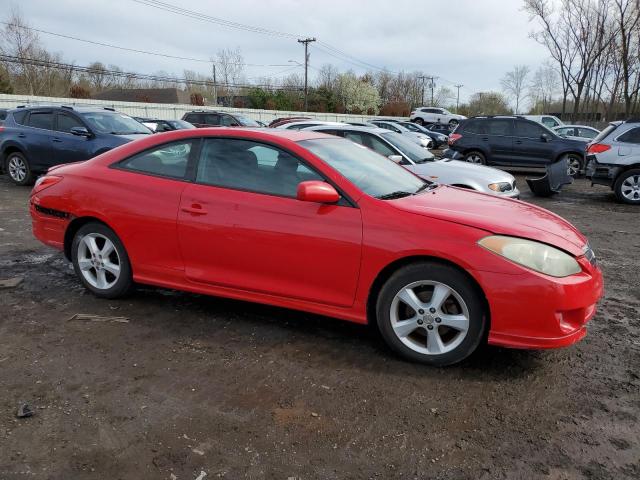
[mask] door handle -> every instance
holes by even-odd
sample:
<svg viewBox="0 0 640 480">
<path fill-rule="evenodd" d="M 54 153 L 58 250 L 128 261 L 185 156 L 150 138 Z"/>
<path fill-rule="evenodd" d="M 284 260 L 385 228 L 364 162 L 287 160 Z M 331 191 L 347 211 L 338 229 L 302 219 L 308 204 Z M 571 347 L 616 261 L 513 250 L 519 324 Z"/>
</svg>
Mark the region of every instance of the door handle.
<svg viewBox="0 0 640 480">
<path fill-rule="evenodd" d="M 487 137 L 482 137 L 482 140 L 486 142 L 487 141 L 490 139 Z"/>
<path fill-rule="evenodd" d="M 25 138 L 26 136 L 27 135 L 23 133 L 19 133 L 18 136 L 20 138 Z"/>
<path fill-rule="evenodd" d="M 182 211 L 194 215 L 206 215 L 207 211 L 203 208 L 201 204 L 197 203 L 194 203 L 189 207 L 186 206 L 181 208 Z"/>
<path fill-rule="evenodd" d="M 515 143 L 519 145 L 523 143 L 521 140 L 516 140 Z"/>
<path fill-rule="evenodd" d="M 62 142 L 62 140 L 58 138 L 53 138 L 52 141 L 58 143 Z"/>
</svg>

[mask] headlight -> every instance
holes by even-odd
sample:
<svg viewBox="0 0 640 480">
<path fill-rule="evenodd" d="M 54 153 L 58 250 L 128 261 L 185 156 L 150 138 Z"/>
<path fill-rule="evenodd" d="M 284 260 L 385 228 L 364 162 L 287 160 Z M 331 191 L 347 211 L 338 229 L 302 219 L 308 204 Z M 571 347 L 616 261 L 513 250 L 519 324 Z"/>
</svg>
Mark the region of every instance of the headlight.
<svg viewBox="0 0 640 480">
<path fill-rule="evenodd" d="M 498 183 L 493 183 L 488 185 L 488 188 L 496 192 L 503 192 L 511 190 L 511 184 L 508 182 L 500 182 Z"/>
<path fill-rule="evenodd" d="M 559 277 L 564 277 L 575 274 L 580 273 L 581 269 L 577 261 L 570 255 L 560 250 L 545 244 L 534 241 L 513 237 L 496 235 L 483 238 L 478 243 L 483 247 L 511 261 L 536 271 L 550 276 Z"/>
</svg>

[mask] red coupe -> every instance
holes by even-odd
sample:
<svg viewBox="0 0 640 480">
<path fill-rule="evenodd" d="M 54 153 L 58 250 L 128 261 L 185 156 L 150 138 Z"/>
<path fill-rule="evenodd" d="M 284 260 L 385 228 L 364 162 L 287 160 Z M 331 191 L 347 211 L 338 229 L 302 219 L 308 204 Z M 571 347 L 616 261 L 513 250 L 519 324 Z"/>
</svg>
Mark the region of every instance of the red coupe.
<svg viewBox="0 0 640 480">
<path fill-rule="evenodd" d="M 602 274 L 586 239 L 575 227 L 556 215 L 527 203 L 425 182 L 393 162 L 348 140 L 313 132 L 215 128 L 168 132 L 129 143 L 85 162 L 55 167 L 37 181 L 30 200 L 34 235 L 43 242 L 64 251 L 84 286 L 99 297 L 114 298 L 129 293 L 135 282 L 292 308 L 363 323 L 375 322 L 391 348 L 408 359 L 434 365 L 448 365 L 468 357 L 481 342 L 516 348 L 550 348 L 567 346 L 583 338 L 603 290 Z"/>
</svg>

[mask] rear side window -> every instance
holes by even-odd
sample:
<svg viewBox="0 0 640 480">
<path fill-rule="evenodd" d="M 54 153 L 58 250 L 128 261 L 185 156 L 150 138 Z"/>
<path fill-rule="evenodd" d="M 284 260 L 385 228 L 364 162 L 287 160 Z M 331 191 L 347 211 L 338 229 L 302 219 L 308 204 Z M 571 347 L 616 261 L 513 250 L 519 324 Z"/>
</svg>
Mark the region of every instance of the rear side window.
<svg viewBox="0 0 640 480">
<path fill-rule="evenodd" d="M 585 128 L 578 128 L 578 135 L 581 137 L 592 139 L 593 138 L 597 135 L 597 132 L 593 130 Z"/>
<path fill-rule="evenodd" d="M 628 131 L 616 139 L 621 142 L 629 143 L 640 144 L 640 127 L 636 127 Z"/>
<path fill-rule="evenodd" d="M 20 125 L 24 125 L 25 120 L 28 112 L 24 110 L 20 110 L 22 111 L 17 111 L 12 114 L 15 122 Z"/>
<path fill-rule="evenodd" d="M 53 112 L 31 112 L 29 119 L 29 126 L 36 128 L 44 129 L 49 130 L 53 130 Z"/>
<path fill-rule="evenodd" d="M 463 131 L 467 133 L 472 133 L 477 134 L 484 133 L 484 129 L 482 127 L 482 121 L 478 119 L 471 119 L 463 122 L 459 127 L 460 131 Z"/>
<path fill-rule="evenodd" d="M 186 176 L 187 168 L 194 141 L 190 140 L 185 142 L 177 142 L 163 145 L 138 154 L 131 157 L 118 164 L 118 168 L 136 172 L 143 173 L 176 179 L 184 179 Z"/>
<path fill-rule="evenodd" d="M 187 114 L 185 118 L 185 121 L 192 123 L 203 123 L 203 115 L 195 114 L 191 113 L 193 114 Z"/>
<path fill-rule="evenodd" d="M 508 119 L 490 119 L 485 122 L 486 126 L 486 133 L 490 135 L 500 135 L 504 136 L 508 135 L 512 135 L 512 120 Z"/>
<path fill-rule="evenodd" d="M 220 125 L 220 116 L 217 114 L 206 114 L 205 117 L 204 123 L 208 125 L 212 125 L 216 126 Z"/>
<path fill-rule="evenodd" d="M 523 121 L 516 121 L 516 130 L 515 135 L 519 137 L 536 138 L 540 138 L 542 134 L 546 133 L 546 130 L 539 125 L 533 122 Z"/>
</svg>

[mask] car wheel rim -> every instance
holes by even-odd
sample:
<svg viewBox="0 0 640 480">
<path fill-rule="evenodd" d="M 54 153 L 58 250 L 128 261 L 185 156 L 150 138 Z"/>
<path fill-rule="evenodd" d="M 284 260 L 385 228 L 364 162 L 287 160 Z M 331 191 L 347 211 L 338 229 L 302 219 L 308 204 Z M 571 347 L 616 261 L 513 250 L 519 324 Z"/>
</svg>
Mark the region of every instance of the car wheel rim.
<svg viewBox="0 0 640 480">
<path fill-rule="evenodd" d="M 448 285 L 434 281 L 418 281 L 405 286 L 396 294 L 391 304 L 390 313 L 391 326 L 395 335 L 402 343 L 413 351 L 421 354 L 433 356 L 445 354 L 457 348 L 466 337 L 469 327 L 469 310 L 461 295 Z"/>
<path fill-rule="evenodd" d="M 622 182 L 621 188 L 621 192 L 623 196 L 629 200 L 636 202 L 640 200 L 640 175 L 631 175 Z"/>
<path fill-rule="evenodd" d="M 569 157 L 568 160 L 568 173 L 570 176 L 574 176 L 578 174 L 580 170 L 580 161 L 578 158 L 574 157 Z"/>
<path fill-rule="evenodd" d="M 18 182 L 22 182 L 26 178 L 27 172 L 27 168 L 25 162 L 19 157 L 15 156 L 11 157 L 8 163 L 8 169 L 10 177 L 14 180 Z"/>
<path fill-rule="evenodd" d="M 77 258 L 78 266 L 83 277 L 89 284 L 95 288 L 102 290 L 106 290 L 112 287 L 119 279 L 121 270 L 121 264 L 119 255 L 112 241 L 100 234 L 94 233 L 83 236 L 78 245 Z"/>
<path fill-rule="evenodd" d="M 479 155 L 473 154 L 471 156 L 470 154 L 467 158 L 470 163 L 481 164 L 482 162 L 481 158 Z"/>
</svg>

